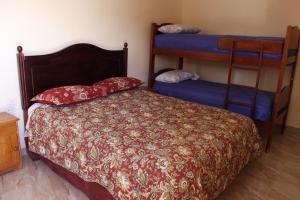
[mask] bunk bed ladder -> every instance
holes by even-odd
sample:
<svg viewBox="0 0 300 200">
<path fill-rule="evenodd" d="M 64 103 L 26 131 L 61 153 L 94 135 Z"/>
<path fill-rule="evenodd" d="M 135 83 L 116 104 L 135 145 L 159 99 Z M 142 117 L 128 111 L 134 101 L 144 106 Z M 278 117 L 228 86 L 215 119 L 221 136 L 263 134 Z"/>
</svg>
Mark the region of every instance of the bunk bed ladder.
<svg viewBox="0 0 300 200">
<path fill-rule="evenodd" d="M 237 51 L 241 51 L 242 50 L 237 47 L 237 41 L 233 40 L 231 45 L 230 54 L 230 59 L 228 76 L 226 93 L 225 98 L 225 108 L 228 109 L 229 104 L 235 104 L 240 106 L 249 107 L 251 110 L 251 116 L 253 119 L 255 115 L 256 105 L 256 101 L 259 85 L 261 73 L 261 71 L 263 63 L 263 56 L 264 50 L 263 43 L 258 43 L 256 49 L 255 47 L 255 52 L 259 54 L 259 57 L 257 65 L 251 67 L 247 66 L 241 66 L 235 65 L 234 59 L 236 50 Z M 255 71 L 256 73 L 256 80 L 255 85 L 254 87 L 238 84 L 236 84 L 232 83 L 232 73 L 234 69 L 246 70 Z M 231 88 L 232 86 L 241 87 L 246 87 L 254 90 L 253 93 L 252 99 L 250 104 L 245 102 L 230 100 L 230 94 Z"/>
</svg>

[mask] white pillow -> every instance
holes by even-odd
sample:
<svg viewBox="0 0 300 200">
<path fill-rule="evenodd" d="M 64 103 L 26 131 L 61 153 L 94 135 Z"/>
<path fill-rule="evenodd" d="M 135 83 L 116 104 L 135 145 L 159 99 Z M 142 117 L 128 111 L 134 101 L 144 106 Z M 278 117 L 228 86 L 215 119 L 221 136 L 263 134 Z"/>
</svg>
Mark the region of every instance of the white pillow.
<svg viewBox="0 0 300 200">
<path fill-rule="evenodd" d="M 166 25 L 159 28 L 158 30 L 163 33 L 188 33 L 195 34 L 200 32 L 201 31 L 198 27 L 187 25 L 179 24 L 176 24 L 172 25 Z"/>
<path fill-rule="evenodd" d="M 185 80 L 189 80 L 190 79 L 195 80 L 199 79 L 199 76 L 197 74 L 184 71 L 180 70 L 174 70 L 170 71 L 163 73 L 158 76 L 157 76 L 155 80 L 158 81 L 168 83 L 178 83 Z"/>
</svg>

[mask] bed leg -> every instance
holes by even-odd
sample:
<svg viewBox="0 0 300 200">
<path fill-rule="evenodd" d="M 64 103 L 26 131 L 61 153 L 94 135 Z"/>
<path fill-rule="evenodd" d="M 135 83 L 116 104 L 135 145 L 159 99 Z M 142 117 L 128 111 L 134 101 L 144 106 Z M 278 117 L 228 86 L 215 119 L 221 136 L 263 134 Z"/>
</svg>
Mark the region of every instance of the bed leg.
<svg viewBox="0 0 300 200">
<path fill-rule="evenodd" d="M 151 89 L 153 88 L 154 80 L 154 72 L 155 60 L 155 56 L 156 55 L 152 54 L 150 56 L 149 66 L 148 83 L 148 88 Z"/>
<path fill-rule="evenodd" d="M 281 127 L 281 134 L 284 134 L 286 128 L 287 116 L 289 114 L 286 113 L 283 119 L 283 121 Z"/>
<path fill-rule="evenodd" d="M 40 160 L 40 156 L 39 155 L 32 152 L 28 149 L 27 148 L 27 153 L 29 157 L 32 161 L 35 161 Z"/>
<path fill-rule="evenodd" d="M 270 126 L 268 130 L 267 142 L 266 144 L 265 151 L 266 153 L 270 152 L 271 145 L 273 133 L 275 129 L 275 123 L 272 122 L 270 125 Z"/>
</svg>

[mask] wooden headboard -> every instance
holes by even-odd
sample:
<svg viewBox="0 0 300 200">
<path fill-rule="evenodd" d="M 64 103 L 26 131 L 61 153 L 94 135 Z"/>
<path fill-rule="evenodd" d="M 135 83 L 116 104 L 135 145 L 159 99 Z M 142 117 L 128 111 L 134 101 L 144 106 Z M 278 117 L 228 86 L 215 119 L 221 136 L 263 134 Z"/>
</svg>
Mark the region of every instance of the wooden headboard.
<svg viewBox="0 0 300 200">
<path fill-rule="evenodd" d="M 90 44 L 85 44 L 76 44 L 54 53 L 45 55 L 38 55 L 24 56 L 22 46 L 17 46 L 18 54 L 17 54 L 19 73 L 22 106 L 24 117 L 24 124 L 27 120 L 28 108 L 33 103 L 29 100 L 36 95 L 48 89 L 55 87 L 78 84 L 89 85 L 97 81 L 116 76 L 123 77 L 127 76 L 127 68 L 128 44 L 125 42 L 123 50 L 118 50 L 114 51 L 110 50 L 106 50 Z"/>
</svg>

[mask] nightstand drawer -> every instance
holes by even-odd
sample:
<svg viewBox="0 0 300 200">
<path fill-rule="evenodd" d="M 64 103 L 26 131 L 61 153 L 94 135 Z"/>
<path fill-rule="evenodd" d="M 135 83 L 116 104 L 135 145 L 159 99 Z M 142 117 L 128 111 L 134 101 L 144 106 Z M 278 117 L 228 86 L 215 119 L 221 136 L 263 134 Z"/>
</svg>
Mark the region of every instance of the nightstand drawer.
<svg viewBox="0 0 300 200">
<path fill-rule="evenodd" d="M 0 137 L 4 136 L 4 137 L 8 135 L 16 135 L 17 131 L 18 131 L 17 127 L 17 123 L 15 122 L 11 122 L 4 124 L 0 124 Z"/>
<path fill-rule="evenodd" d="M 4 171 L 5 170 L 13 167 L 17 165 L 20 158 L 18 157 L 20 156 L 19 151 L 18 139 L 16 133 L 16 129 L 15 127 L 11 127 L 8 131 L 9 132 L 2 132 L 3 130 L 0 126 L 0 133 L 1 131 L 0 138 L 0 171 Z"/>
</svg>

